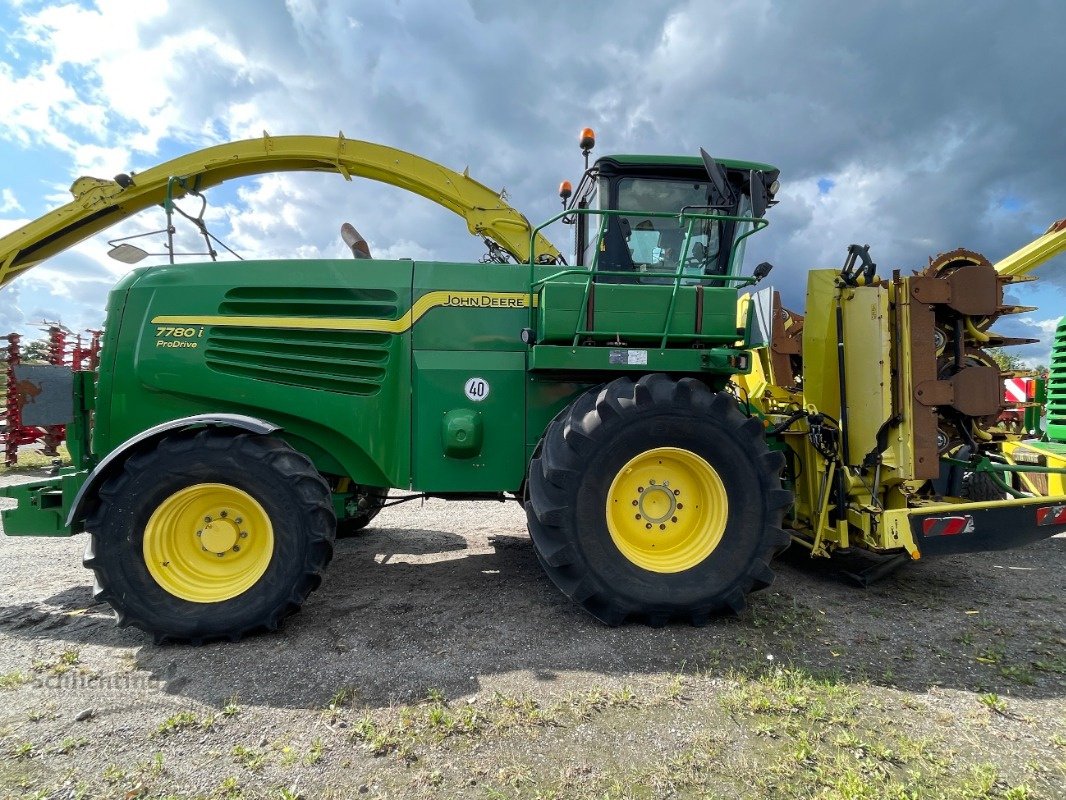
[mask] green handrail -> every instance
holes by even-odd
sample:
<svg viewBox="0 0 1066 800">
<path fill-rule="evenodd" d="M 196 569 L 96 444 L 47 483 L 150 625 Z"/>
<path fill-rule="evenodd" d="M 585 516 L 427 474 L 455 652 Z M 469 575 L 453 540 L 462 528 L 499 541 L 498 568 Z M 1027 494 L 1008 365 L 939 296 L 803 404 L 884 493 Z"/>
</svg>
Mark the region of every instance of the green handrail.
<svg viewBox="0 0 1066 800">
<path fill-rule="evenodd" d="M 701 220 L 714 220 L 730 222 L 748 222 L 752 224 L 751 230 L 744 232 L 732 242 L 728 262 L 730 270 L 734 268 L 737 249 L 741 242 L 770 223 L 763 218 L 723 214 L 683 212 L 649 212 L 615 209 L 569 209 L 558 213 L 533 229 L 531 233 L 531 243 L 539 232 L 563 217 L 581 214 L 605 217 L 638 215 L 652 218 L 675 219 L 687 229 L 676 267 L 673 271 L 651 271 L 640 273 L 645 277 L 657 277 L 672 278 L 672 289 L 659 348 L 665 350 L 671 334 L 672 319 L 682 279 L 689 279 L 701 284 L 735 282 L 738 286 L 752 285 L 755 278 L 735 275 L 689 275 L 682 271 L 692 236 L 693 224 Z M 595 335 L 595 330 L 585 330 L 580 318 L 587 308 L 595 275 L 614 275 L 632 277 L 632 271 L 598 270 L 598 249 L 591 266 L 581 269 L 562 270 L 535 281 L 535 262 L 531 256 L 529 262 L 530 271 L 528 309 L 530 330 L 536 332 L 536 320 L 534 306 L 534 295 L 544 284 L 568 274 L 586 274 L 587 278 L 575 325 L 575 333 L 571 346 L 577 346 L 583 335 Z M 676 339 L 702 339 L 700 334 L 687 335 L 673 334 Z M 535 332 L 530 342 L 536 341 Z"/>
</svg>

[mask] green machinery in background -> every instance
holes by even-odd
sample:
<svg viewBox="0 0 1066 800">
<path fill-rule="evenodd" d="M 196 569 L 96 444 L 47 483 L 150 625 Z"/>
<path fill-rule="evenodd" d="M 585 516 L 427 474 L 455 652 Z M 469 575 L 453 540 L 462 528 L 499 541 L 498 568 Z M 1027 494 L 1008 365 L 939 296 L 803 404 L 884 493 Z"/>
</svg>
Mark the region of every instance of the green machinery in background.
<svg viewBox="0 0 1066 800">
<path fill-rule="evenodd" d="M 1051 441 L 1066 442 L 1066 317 L 1058 322 L 1051 357 L 1051 363 L 1047 388 L 1047 436 Z"/>
<path fill-rule="evenodd" d="M 1052 345 L 1050 371 L 1043 386 L 1037 385 L 1034 401 L 1026 411 L 1029 422 L 1023 425 L 1021 435 L 1007 437 L 1002 449 L 1006 464 L 1023 469 L 1017 475 L 1017 488 L 1028 494 L 1040 496 L 1061 496 L 1066 494 L 1066 372 L 1066 318 L 1059 321 Z M 1029 274 L 1066 250 L 1066 218 L 1052 224 L 1044 234 L 996 264 L 997 271 L 1004 275 L 1031 280 Z M 1044 429 L 1041 436 L 1040 426 L 1031 418 L 1045 411 Z"/>
<path fill-rule="evenodd" d="M 320 584 L 337 533 L 363 529 L 388 503 L 421 496 L 521 501 L 539 562 L 563 593 L 606 624 L 634 618 L 656 625 L 678 618 L 701 624 L 722 611 L 739 612 L 749 592 L 771 584 L 773 555 L 795 540 L 820 556 L 858 547 L 896 561 L 944 552 L 1011 547 L 1066 530 L 1049 497 L 967 498 L 961 488 L 973 471 L 1032 472 L 1040 468 L 998 464 L 1003 444 L 984 432 L 982 420 L 999 411 L 999 372 L 968 351 L 1002 307 L 1003 276 L 982 263 L 913 278 L 878 278 L 866 249 L 853 247 L 844 269 L 811 272 L 805 320 L 782 309 L 772 290 L 755 291 L 771 266 L 743 270 L 744 243 L 761 228 L 778 189 L 777 170 L 762 163 L 675 156 L 605 156 L 586 164 L 594 140 L 585 130 L 586 171 L 576 190 L 564 183 L 562 213 L 537 228 L 485 186 L 447 168 L 380 145 L 326 137 L 274 137 L 220 145 L 114 181 L 79 178 L 73 202 L 0 239 L 0 284 L 132 213 L 160 204 L 167 216 L 168 265 L 135 268 L 110 292 L 99 372 L 74 374 L 64 409 L 73 464 L 52 477 L 2 490 L 19 504 L 2 515 L 7 535 L 90 535 L 85 560 L 119 619 L 165 639 L 200 641 L 274 628 Z M 331 171 L 403 185 L 461 215 L 489 249 L 482 263 L 374 260 L 354 228 L 345 233 L 357 259 L 175 263 L 174 218 L 190 216 L 214 258 L 215 238 L 180 203 L 227 179 L 278 170 Z M 575 264 L 568 264 L 540 231 L 559 219 L 575 228 Z M 115 240 L 114 256 L 132 263 L 144 254 L 128 240 Z"/>
<path fill-rule="evenodd" d="M 1035 494 L 1057 496 L 1066 494 L 1066 480 L 1061 472 L 1066 469 L 1066 317 L 1058 322 L 1053 341 L 1050 368 L 1044 387 L 1044 397 L 1037 396 L 1032 408 L 1025 410 L 1030 416 L 1045 411 L 1043 435 L 1036 438 L 1029 436 L 1016 437 L 1005 444 L 1005 455 L 1011 463 L 1051 469 L 1048 473 L 1026 473 L 1019 476 L 1026 490 Z M 1038 434 L 1040 428 L 1033 426 Z"/>
</svg>

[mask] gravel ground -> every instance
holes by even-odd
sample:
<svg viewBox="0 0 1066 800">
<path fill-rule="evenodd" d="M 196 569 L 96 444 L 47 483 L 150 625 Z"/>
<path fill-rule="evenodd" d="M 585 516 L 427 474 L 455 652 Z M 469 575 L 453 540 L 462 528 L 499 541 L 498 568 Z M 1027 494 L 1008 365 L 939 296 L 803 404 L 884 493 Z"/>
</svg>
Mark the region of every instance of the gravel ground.
<svg viewBox="0 0 1066 800">
<path fill-rule="evenodd" d="M 90 574 L 79 565 L 85 540 L 0 539 L 0 796 L 9 797 L 507 797 L 881 797 L 907 790 L 906 797 L 1066 797 L 1066 639 L 1063 592 L 1066 538 L 1057 537 L 1020 550 L 917 562 L 863 591 L 841 580 L 834 566 L 789 553 L 777 562 L 778 580 L 743 616 L 698 629 L 686 626 L 604 628 L 566 601 L 540 572 L 517 504 L 433 502 L 388 508 L 366 534 L 339 542 L 324 584 L 278 634 L 204 646 L 154 646 L 141 631 L 116 629 L 108 608 L 93 603 Z"/>
</svg>

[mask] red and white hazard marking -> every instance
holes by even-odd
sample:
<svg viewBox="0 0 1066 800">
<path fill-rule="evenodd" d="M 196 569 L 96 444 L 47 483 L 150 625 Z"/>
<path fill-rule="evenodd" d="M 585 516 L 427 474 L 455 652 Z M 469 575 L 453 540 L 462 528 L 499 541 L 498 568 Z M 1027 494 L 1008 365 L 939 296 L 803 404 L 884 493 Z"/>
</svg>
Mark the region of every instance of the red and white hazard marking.
<svg viewBox="0 0 1066 800">
<path fill-rule="evenodd" d="M 1057 525 L 1066 524 L 1066 505 L 1055 505 L 1051 506 L 1041 507 L 1036 510 L 1037 525 Z"/>
<path fill-rule="evenodd" d="M 1010 403 L 1023 403 L 1030 399 L 1029 386 L 1032 380 L 1023 378 L 1008 378 L 1004 380 L 1004 392 L 1003 401 Z"/>
<path fill-rule="evenodd" d="M 948 536 L 974 532 L 974 521 L 972 515 L 952 515 L 948 516 L 927 518 L 922 521 L 922 528 L 923 536 Z"/>
</svg>

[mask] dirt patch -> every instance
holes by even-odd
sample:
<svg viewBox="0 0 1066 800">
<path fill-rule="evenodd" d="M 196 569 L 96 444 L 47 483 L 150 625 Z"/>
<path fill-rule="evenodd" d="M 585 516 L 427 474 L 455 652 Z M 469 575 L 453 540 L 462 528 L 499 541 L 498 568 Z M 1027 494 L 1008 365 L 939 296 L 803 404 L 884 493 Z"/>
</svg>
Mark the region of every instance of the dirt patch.
<svg viewBox="0 0 1066 800">
<path fill-rule="evenodd" d="M 920 561 L 863 591 L 840 580 L 833 567 L 793 554 L 777 562 L 778 581 L 740 619 L 724 619 L 705 627 L 604 628 L 560 596 L 539 569 L 516 504 L 428 502 L 387 509 L 365 535 L 339 542 L 325 583 L 279 633 L 232 644 L 154 647 L 140 631 L 116 629 L 108 608 L 92 603 L 91 575 L 79 565 L 84 539 L 0 539 L 0 795 L 35 797 L 559 797 L 1066 797 L 1066 633 L 1064 629 L 1066 538 L 1057 537 L 1017 551 Z"/>
</svg>

